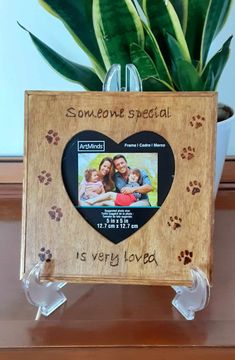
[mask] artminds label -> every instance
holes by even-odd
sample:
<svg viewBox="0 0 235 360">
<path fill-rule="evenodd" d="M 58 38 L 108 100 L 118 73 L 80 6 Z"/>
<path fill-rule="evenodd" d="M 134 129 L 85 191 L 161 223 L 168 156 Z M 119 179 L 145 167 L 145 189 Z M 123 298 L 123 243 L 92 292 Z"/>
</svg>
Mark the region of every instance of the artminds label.
<svg viewBox="0 0 235 360">
<path fill-rule="evenodd" d="M 78 141 L 78 151 L 81 152 L 88 152 L 90 151 L 95 152 L 93 151 L 104 152 L 105 150 L 105 141 Z"/>
</svg>

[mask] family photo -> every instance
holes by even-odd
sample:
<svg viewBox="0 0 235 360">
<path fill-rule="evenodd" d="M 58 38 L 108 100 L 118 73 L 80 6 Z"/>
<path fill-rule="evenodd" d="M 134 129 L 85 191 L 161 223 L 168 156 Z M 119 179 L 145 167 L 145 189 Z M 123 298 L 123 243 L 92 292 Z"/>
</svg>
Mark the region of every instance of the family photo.
<svg viewBox="0 0 235 360">
<path fill-rule="evenodd" d="M 105 154 L 89 153 L 78 154 L 78 205 L 82 207 L 91 206 L 101 206 L 118 207 L 122 206 L 129 207 L 142 207 L 157 206 L 157 188 L 158 166 L 158 158 L 157 153 L 134 153 L 122 154 L 109 153 Z"/>
</svg>

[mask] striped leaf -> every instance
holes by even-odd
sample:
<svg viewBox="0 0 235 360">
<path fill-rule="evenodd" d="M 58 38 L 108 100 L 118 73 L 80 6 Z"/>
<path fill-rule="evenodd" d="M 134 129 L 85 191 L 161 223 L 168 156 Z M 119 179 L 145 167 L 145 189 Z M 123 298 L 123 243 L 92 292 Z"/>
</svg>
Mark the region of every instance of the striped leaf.
<svg viewBox="0 0 235 360">
<path fill-rule="evenodd" d="M 182 60 L 184 60 L 179 43 L 177 41 L 171 34 L 166 33 L 166 37 L 168 45 L 168 50 L 171 55 L 172 64 L 181 59 Z"/>
<path fill-rule="evenodd" d="M 210 0 L 210 2 L 207 13 L 203 30 L 202 40 L 201 53 L 201 65 L 203 69 L 207 59 L 207 58 L 210 47 L 213 40 L 219 32 L 224 24 L 227 17 L 232 4 L 232 0 Z"/>
<path fill-rule="evenodd" d="M 221 75 L 229 57 L 230 53 L 230 45 L 232 38 L 232 36 L 230 36 L 227 41 L 223 44 L 223 46 L 212 58 L 208 63 L 205 68 L 202 74 L 202 80 L 206 83 L 210 82 L 210 77 L 213 76 L 214 80 L 214 86 L 213 90 L 215 90 Z"/>
<path fill-rule="evenodd" d="M 192 60 L 199 62 L 200 60 L 200 55 L 202 42 L 202 38 L 203 30 L 207 12 L 209 6 L 210 0 L 188 0 L 188 18 L 186 34 L 186 39 Z"/>
<path fill-rule="evenodd" d="M 144 45 L 144 33 L 141 21 L 135 8 L 131 0 L 121 0 L 117 1 L 103 0 L 93 0 L 93 19 L 95 31 L 101 53 L 107 69 L 109 69 L 111 65 L 115 63 L 120 64 L 123 70 L 125 65 L 131 62 L 130 55 L 130 45 L 133 43 L 139 44 L 143 49 Z M 124 75 L 122 71 L 122 80 L 124 79 Z"/>
<path fill-rule="evenodd" d="M 173 6 L 169 0 L 166 5 L 165 0 L 144 0 L 144 10 L 148 19 L 150 27 L 159 45 L 165 59 L 167 58 L 167 46 L 165 36 L 166 32 L 172 35 L 178 42 L 184 59 L 189 62 L 191 61 L 190 56 L 184 35 L 181 25 Z"/>
<path fill-rule="evenodd" d="M 84 50 L 90 59 L 99 77 L 103 80 L 105 75 L 105 67 L 100 52 L 97 42 L 93 26 L 92 15 L 92 0 L 81 0 L 77 1 L 71 0 L 39 0 L 42 6 L 48 11 L 52 14 L 60 19 L 71 34 L 80 47 Z"/>
<path fill-rule="evenodd" d="M 19 24 L 25 31 L 27 31 L 36 47 L 41 54 L 48 63 L 59 73 L 66 78 L 83 86 L 85 89 L 93 91 L 102 91 L 102 83 L 96 74 L 93 70 L 87 67 L 73 62 L 63 57 L 48 46 L 21 25 Z"/>
<path fill-rule="evenodd" d="M 151 76 L 156 77 L 158 77 L 158 73 L 154 63 L 151 58 L 139 45 L 135 44 L 131 44 L 130 49 L 131 61 L 136 67 L 140 75 L 141 79 L 145 79 Z"/>
<path fill-rule="evenodd" d="M 181 59 L 175 62 L 173 71 L 174 75 L 174 80 L 179 91 L 203 91 L 204 87 L 204 85 L 200 76 L 194 66 L 186 61 Z"/>
<path fill-rule="evenodd" d="M 150 77 L 142 81 L 143 87 L 143 91 L 174 91 L 174 88 L 170 86 L 170 85 L 163 81 L 155 77 Z"/>
<path fill-rule="evenodd" d="M 214 91 L 215 89 L 215 77 L 213 72 L 212 67 L 208 67 L 207 76 L 204 82 L 204 91 Z"/>
<path fill-rule="evenodd" d="M 176 12 L 181 24 L 182 30 L 183 28 L 184 35 L 186 32 L 188 17 L 188 1 L 191 1 L 189 0 L 170 0 Z"/>
<path fill-rule="evenodd" d="M 143 24 L 144 29 L 145 33 L 145 49 L 150 56 L 153 60 L 157 69 L 159 76 L 159 78 L 168 83 L 172 85 L 172 80 L 169 71 L 162 54 L 158 44 L 151 30 L 147 25 Z"/>
</svg>

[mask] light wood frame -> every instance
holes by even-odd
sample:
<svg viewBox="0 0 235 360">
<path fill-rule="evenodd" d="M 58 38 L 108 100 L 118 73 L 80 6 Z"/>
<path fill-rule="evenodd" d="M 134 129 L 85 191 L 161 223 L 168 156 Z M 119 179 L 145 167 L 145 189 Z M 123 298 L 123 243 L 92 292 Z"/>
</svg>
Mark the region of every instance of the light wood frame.
<svg viewBox="0 0 235 360">
<path fill-rule="evenodd" d="M 43 278 L 79 282 L 101 282 L 147 284 L 191 284 L 190 266 L 199 267 L 211 280 L 211 244 L 213 217 L 213 197 L 214 147 L 217 103 L 215 93 L 117 93 L 97 93 L 27 92 L 26 97 L 26 121 L 25 142 L 26 146 L 25 177 L 23 204 L 23 230 L 21 275 L 28 271 L 38 259 L 38 253 L 42 247 L 51 251 L 54 259 L 44 267 Z M 128 239 L 117 245 L 112 244 L 94 230 L 77 212 L 74 208 L 64 188 L 61 173 L 61 158 L 64 147 L 72 136 L 81 130 L 95 129 L 118 142 L 138 131 L 153 131 L 165 137 L 172 147 L 175 158 L 176 172 L 172 188 L 162 207 L 150 221 Z M 145 119 L 135 118 L 131 120 L 126 118 L 110 119 L 95 122 L 91 119 L 67 118 L 66 113 L 70 107 L 77 109 L 85 106 L 98 109 L 102 106 L 107 108 L 146 109 L 154 105 L 162 109 L 170 108 L 172 119 L 160 118 L 156 120 L 151 118 Z M 83 251 L 90 255 L 92 251 L 107 253 L 118 253 L 121 260 L 125 251 L 139 255 L 146 253 L 152 253 L 157 250 L 157 267 L 121 263 L 117 268 L 107 267 L 104 263 L 80 262 L 76 259 L 77 251 Z M 47 213 L 56 202 L 63 212 L 63 220 L 56 224 Z M 38 181 L 38 176 L 44 168 L 52 174 L 52 181 L 47 188 Z M 59 142 L 55 145 L 47 142 L 45 138 L 51 128 L 59 134 Z M 174 225 L 176 217 L 182 221 L 179 227 Z M 199 189 L 193 193 L 194 184 Z M 187 154 L 194 149 L 192 157 Z"/>
</svg>

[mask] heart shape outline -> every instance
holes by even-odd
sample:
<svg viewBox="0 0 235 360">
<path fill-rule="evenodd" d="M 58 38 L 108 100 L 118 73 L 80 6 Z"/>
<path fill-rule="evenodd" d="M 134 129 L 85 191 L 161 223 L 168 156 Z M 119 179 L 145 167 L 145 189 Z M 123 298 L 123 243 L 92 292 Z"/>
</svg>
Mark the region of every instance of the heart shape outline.
<svg viewBox="0 0 235 360">
<path fill-rule="evenodd" d="M 72 203 L 83 218 L 97 231 L 114 244 L 117 244 L 128 238 L 137 231 L 151 219 L 160 208 L 163 203 L 166 199 L 169 193 L 173 183 L 175 171 L 175 163 L 173 151 L 165 138 L 157 133 L 150 131 L 143 131 L 130 135 L 119 143 L 117 143 L 109 137 L 99 132 L 92 130 L 86 130 L 77 133 L 69 140 L 64 149 L 62 157 L 61 168 L 64 185 L 68 195 Z M 101 224 L 105 221 L 102 213 L 107 207 L 103 206 L 98 208 L 90 206 L 89 208 L 79 206 L 78 201 L 78 156 L 81 152 L 78 149 L 78 142 L 88 142 L 92 144 L 96 141 L 105 143 L 105 152 L 118 154 L 129 153 L 158 153 L 158 206 L 144 207 L 131 207 L 121 206 L 115 208 L 123 209 L 132 214 L 132 223 L 138 225 L 138 227 L 130 227 L 126 229 L 117 227 L 113 228 L 98 228 L 97 224 Z M 145 147 L 138 147 L 138 151 L 124 147 L 127 143 L 134 144 L 143 144 L 149 145 L 147 152 Z M 95 153 L 100 154 L 100 150 L 97 151 L 91 150 Z M 152 145 L 157 143 L 157 147 Z"/>
</svg>

